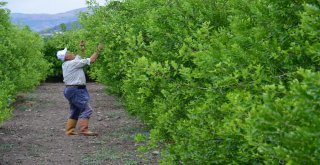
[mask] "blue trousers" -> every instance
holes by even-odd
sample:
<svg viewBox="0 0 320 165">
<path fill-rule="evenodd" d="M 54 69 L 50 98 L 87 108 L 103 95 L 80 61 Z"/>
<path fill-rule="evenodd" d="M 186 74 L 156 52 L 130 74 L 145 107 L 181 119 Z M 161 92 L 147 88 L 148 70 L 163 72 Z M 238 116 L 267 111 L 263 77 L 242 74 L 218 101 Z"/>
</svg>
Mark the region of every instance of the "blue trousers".
<svg viewBox="0 0 320 165">
<path fill-rule="evenodd" d="M 92 109 L 89 103 L 90 99 L 89 93 L 88 92 L 86 88 L 82 89 L 78 89 L 77 87 L 66 87 L 64 90 L 64 95 L 69 102 L 70 108 L 70 119 L 78 120 L 79 118 L 88 119 L 89 119 L 92 113 Z"/>
</svg>

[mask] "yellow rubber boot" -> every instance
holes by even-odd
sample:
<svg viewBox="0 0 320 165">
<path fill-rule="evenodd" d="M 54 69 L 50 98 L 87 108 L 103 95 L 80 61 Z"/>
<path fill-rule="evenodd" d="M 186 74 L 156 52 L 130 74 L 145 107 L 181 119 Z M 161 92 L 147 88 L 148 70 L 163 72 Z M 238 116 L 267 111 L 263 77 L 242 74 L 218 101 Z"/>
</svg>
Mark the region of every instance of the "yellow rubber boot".
<svg viewBox="0 0 320 165">
<path fill-rule="evenodd" d="M 79 119 L 80 133 L 81 135 L 90 136 L 96 136 L 99 134 L 90 131 L 88 130 L 89 120 L 87 119 Z"/>
<path fill-rule="evenodd" d="M 69 136 L 72 135 L 76 135 L 78 134 L 74 131 L 77 123 L 77 120 L 72 119 L 68 119 L 66 126 L 66 130 L 65 134 Z"/>
</svg>

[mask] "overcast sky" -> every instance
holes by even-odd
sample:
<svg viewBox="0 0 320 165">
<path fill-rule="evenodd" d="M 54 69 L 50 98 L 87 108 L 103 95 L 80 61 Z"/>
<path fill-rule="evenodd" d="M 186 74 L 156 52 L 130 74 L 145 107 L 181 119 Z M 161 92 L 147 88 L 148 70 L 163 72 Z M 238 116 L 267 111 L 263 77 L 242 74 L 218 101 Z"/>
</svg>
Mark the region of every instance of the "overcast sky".
<svg viewBox="0 0 320 165">
<path fill-rule="evenodd" d="M 60 13 L 68 11 L 75 9 L 86 7 L 86 0 L 0 0 L 0 1 L 4 1 L 9 3 L 4 7 L 7 8 L 12 12 L 10 13 L 30 13 L 28 14 L 42 13 L 53 14 Z M 106 0 L 96 0 L 100 5 L 104 5 Z"/>
</svg>

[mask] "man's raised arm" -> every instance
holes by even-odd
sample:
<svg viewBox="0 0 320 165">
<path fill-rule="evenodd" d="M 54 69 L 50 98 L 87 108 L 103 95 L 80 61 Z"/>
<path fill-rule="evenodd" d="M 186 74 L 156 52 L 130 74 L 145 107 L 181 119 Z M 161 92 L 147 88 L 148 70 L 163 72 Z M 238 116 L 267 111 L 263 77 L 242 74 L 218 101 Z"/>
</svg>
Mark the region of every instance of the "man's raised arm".
<svg viewBox="0 0 320 165">
<path fill-rule="evenodd" d="M 96 51 L 91 55 L 90 59 L 90 63 L 94 63 L 103 49 L 104 49 L 104 45 L 100 43 L 98 46 Z"/>
</svg>

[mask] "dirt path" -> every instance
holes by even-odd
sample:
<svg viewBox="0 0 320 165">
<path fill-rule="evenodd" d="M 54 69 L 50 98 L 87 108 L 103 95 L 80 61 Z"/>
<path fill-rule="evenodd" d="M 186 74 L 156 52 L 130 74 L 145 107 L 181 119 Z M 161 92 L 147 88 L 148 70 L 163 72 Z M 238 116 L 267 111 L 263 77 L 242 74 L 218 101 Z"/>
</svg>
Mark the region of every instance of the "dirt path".
<svg viewBox="0 0 320 165">
<path fill-rule="evenodd" d="M 0 165 L 13 165 L 17 164 L 28 165 L 39 165 L 43 164 L 48 165 L 54 164 L 61 165 L 96 164 L 110 165 L 151 164 L 156 164 L 156 156 L 149 155 L 147 156 L 142 156 L 136 151 L 136 147 L 134 143 L 134 135 L 138 133 L 144 133 L 145 131 L 142 124 L 137 120 L 128 116 L 118 101 L 113 97 L 105 95 L 102 85 L 95 83 L 89 83 L 88 88 L 91 98 L 91 105 L 94 110 L 93 114 L 90 120 L 90 126 L 91 130 L 99 133 L 99 137 L 73 136 L 69 137 L 64 134 L 65 123 L 68 117 L 68 103 L 63 94 L 63 84 L 59 83 L 44 83 L 31 92 L 23 94 L 20 96 L 14 106 L 15 108 L 13 117 L 0 127 Z"/>
</svg>

